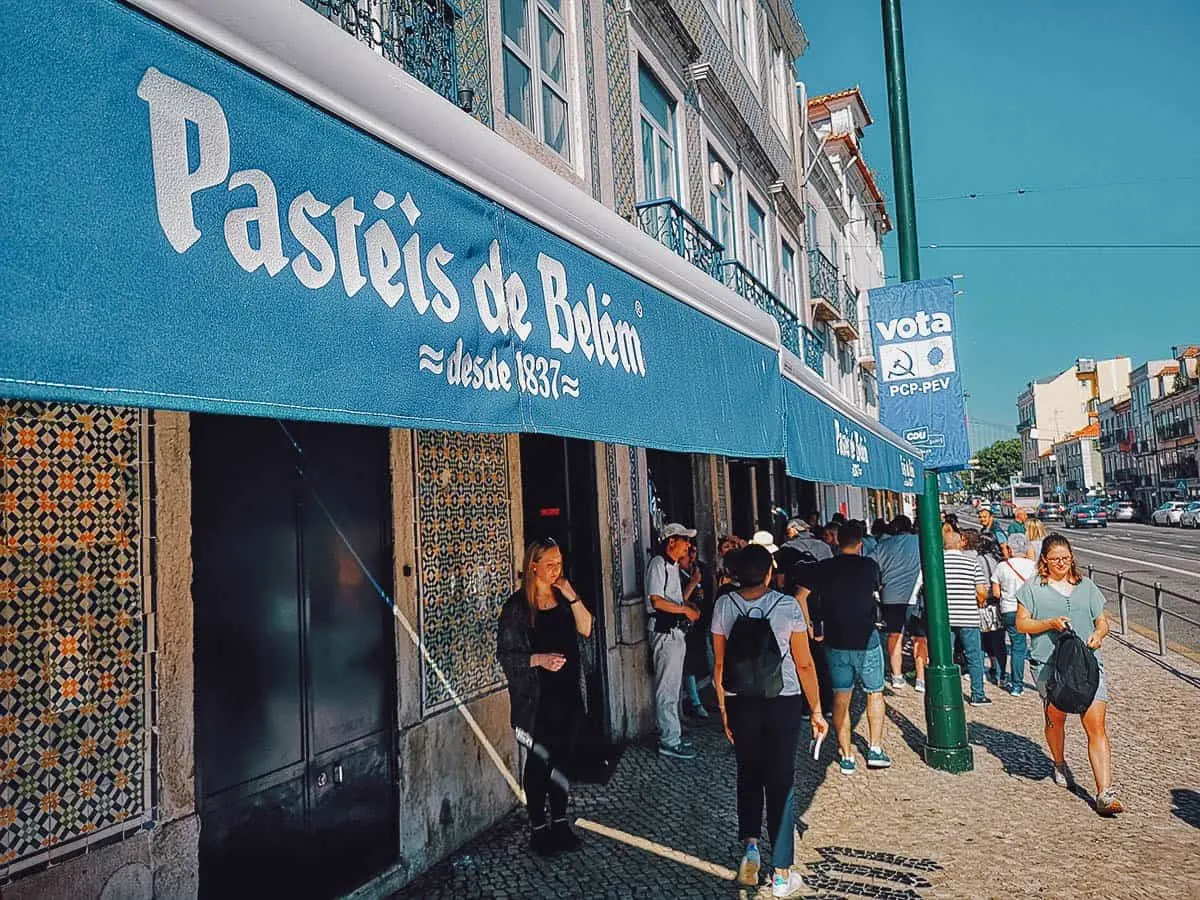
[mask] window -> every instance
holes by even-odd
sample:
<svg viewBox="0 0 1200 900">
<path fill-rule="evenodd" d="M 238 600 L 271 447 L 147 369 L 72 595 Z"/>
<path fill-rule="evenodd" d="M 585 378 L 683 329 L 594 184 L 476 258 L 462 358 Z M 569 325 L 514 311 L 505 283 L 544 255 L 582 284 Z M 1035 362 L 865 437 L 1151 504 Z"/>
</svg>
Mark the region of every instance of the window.
<svg viewBox="0 0 1200 900">
<path fill-rule="evenodd" d="M 766 220 L 764 212 L 752 198 L 747 197 L 747 224 L 748 258 L 744 261 L 753 274 L 765 285 L 769 287 L 767 261 L 766 234 Z"/>
<path fill-rule="evenodd" d="M 791 88 L 790 82 L 794 82 L 794 75 L 784 50 L 776 48 L 772 53 L 771 80 L 771 105 L 776 124 L 782 132 L 787 133 L 788 129 Z"/>
<path fill-rule="evenodd" d="M 837 235 L 831 233 L 830 240 L 830 260 L 836 268 L 841 266 L 840 251 Z"/>
<path fill-rule="evenodd" d="M 753 0 L 733 0 L 733 36 L 734 48 L 742 60 L 748 63 L 752 61 L 753 55 L 753 26 L 750 5 Z"/>
<path fill-rule="evenodd" d="M 788 241 L 782 239 L 780 256 L 781 274 L 781 298 L 786 306 L 799 315 L 800 305 L 797 289 L 797 279 L 795 251 Z"/>
<path fill-rule="evenodd" d="M 816 211 L 811 204 L 806 204 L 805 229 L 805 238 L 808 251 L 809 250 L 819 249 L 818 238 Z"/>
<path fill-rule="evenodd" d="M 736 233 L 734 225 L 736 221 L 733 196 L 733 173 L 710 149 L 709 159 L 710 194 L 709 213 L 709 228 L 714 237 L 725 246 L 725 259 L 736 258 Z"/>
<path fill-rule="evenodd" d="M 678 197 L 678 180 L 675 144 L 675 104 L 660 83 L 644 66 L 639 66 L 640 125 L 644 200 Z"/>
<path fill-rule="evenodd" d="M 564 157 L 569 158 L 568 112 L 565 53 L 566 24 L 562 14 L 562 0 L 502 0 L 501 8 L 505 104 L 506 112 L 536 134 L 546 145 Z"/>
</svg>

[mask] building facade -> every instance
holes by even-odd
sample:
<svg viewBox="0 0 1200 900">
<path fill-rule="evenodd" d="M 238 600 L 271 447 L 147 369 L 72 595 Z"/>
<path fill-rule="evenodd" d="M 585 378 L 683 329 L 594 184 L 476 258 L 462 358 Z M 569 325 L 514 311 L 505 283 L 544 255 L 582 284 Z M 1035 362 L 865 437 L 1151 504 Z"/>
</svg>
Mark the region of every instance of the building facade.
<svg viewBox="0 0 1200 900">
<path fill-rule="evenodd" d="M 1099 441 L 1106 486 L 1110 495 L 1118 499 L 1133 499 L 1137 484 L 1137 473 L 1133 451 L 1131 401 L 1127 395 L 1122 398 L 1103 401 L 1099 408 L 1099 420 L 1100 432 Z"/>
<path fill-rule="evenodd" d="M 1098 424 L 1100 404 L 1117 397 L 1128 389 L 1131 364 L 1126 356 L 1107 360 L 1079 359 L 1074 366 L 1048 378 L 1031 382 L 1017 398 L 1018 428 L 1022 446 L 1022 475 L 1027 480 L 1040 480 L 1044 466 L 1043 459 L 1057 441 L 1063 440 L 1092 424 Z"/>
<path fill-rule="evenodd" d="M 1161 502 L 1160 478 L 1155 433 L 1151 408 L 1152 403 L 1166 394 L 1174 383 L 1177 366 L 1172 360 L 1152 360 L 1142 364 L 1132 371 L 1130 378 L 1130 446 L 1134 458 L 1136 485 L 1134 498 L 1143 514 L 1147 514 Z"/>
<path fill-rule="evenodd" d="M 1164 395 L 1150 403 L 1150 419 L 1154 430 L 1155 452 L 1155 465 L 1158 475 L 1158 500 L 1200 498 L 1200 346 L 1175 348 L 1176 358 L 1173 373 L 1171 365 L 1163 369 L 1163 376 L 1175 375 L 1163 383 Z"/>
<path fill-rule="evenodd" d="M 68 125 L 103 136 L 109 99 L 130 115 L 140 185 L 106 221 L 138 221 L 137 253 L 109 250 L 95 231 L 85 267 L 62 256 L 64 297 L 87 296 L 98 258 L 172 313 L 125 316 L 125 332 L 86 303 L 11 326 L 26 342 L 2 363 L 16 395 L 0 402 L 0 874 L 5 898 L 388 893 L 508 813 L 522 796 L 505 684 L 494 653 L 496 612 L 518 582 L 527 538 L 550 535 L 564 548 L 569 576 L 597 615 L 584 678 L 589 725 L 607 741 L 635 740 L 653 727 L 642 573 L 665 521 L 695 523 L 706 560 L 719 534 L 778 527 L 786 514 L 898 512 L 899 491 L 915 488 L 910 449 L 878 427 L 875 379 L 861 346 L 867 289 L 882 283 L 883 199 L 857 148 L 869 116 L 856 91 L 798 103 L 792 68 L 807 42 L 790 4 L 525 0 L 509 4 L 263 0 L 252 18 L 235 2 L 87 1 L 69 14 L 127 39 L 128 55 L 109 60 L 105 46 L 41 59 L 20 97 L 60 84 L 94 85 L 105 100 Z M 821 473 L 784 464 L 778 409 L 748 403 L 807 386 L 821 414 L 792 425 L 791 440 L 831 448 Z M 11 57 L 46 47 L 28 10 L 5 10 Z M 46 375 L 48 349 L 77 338 L 61 364 L 86 359 L 108 379 Z M 688 372 L 687 390 L 648 397 L 635 392 L 661 373 Z M 600 396 L 590 413 L 556 417 L 554 402 L 580 393 Z M 429 335 L 467 309 L 480 320 L 440 345 Z M 68 142 L 44 139 L 31 154 L 51 172 Z M 97 138 L 85 143 L 115 178 L 132 176 Z M 529 350 L 537 298 L 551 349 Z M 104 195 L 67 210 L 82 229 Z M 15 111 L 33 134 L 42 121 L 32 100 Z M 0 261 L 17 267 L 39 257 L 25 246 Z M 574 383 L 550 365 L 561 358 L 578 367 Z M 852 467 L 833 435 L 851 435 Z M 185 357 L 198 334 L 212 353 Z M 13 324 L 26 304 L 4 297 Z M 167 329 L 146 338 L 132 322 Z"/>
</svg>

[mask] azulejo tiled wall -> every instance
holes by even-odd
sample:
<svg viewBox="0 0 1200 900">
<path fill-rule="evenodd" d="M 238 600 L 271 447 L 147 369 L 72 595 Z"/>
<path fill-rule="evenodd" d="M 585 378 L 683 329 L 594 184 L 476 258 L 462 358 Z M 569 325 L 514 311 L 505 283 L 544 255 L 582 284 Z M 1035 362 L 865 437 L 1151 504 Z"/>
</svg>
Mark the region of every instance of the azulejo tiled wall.
<svg viewBox="0 0 1200 900">
<path fill-rule="evenodd" d="M 133 826 L 148 812 L 146 663 L 143 577 L 143 413 L 134 409 L 0 401 L 0 872 L 13 870 L 112 829 Z"/>
<path fill-rule="evenodd" d="M 495 652 L 496 628 L 500 608 L 514 588 L 512 516 L 507 445 L 505 435 L 467 434 L 436 431 L 414 432 L 417 523 L 418 596 L 421 640 L 431 659 L 422 659 L 422 712 L 428 714 L 502 685 L 503 677 Z"/>
</svg>

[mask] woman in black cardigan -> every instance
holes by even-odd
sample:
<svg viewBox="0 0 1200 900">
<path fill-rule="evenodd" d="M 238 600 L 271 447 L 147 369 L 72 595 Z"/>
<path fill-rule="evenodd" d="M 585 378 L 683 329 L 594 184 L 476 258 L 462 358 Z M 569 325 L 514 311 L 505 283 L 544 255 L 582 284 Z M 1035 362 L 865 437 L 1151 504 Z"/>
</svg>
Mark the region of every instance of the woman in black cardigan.
<svg viewBox="0 0 1200 900">
<path fill-rule="evenodd" d="M 567 824 L 567 794 L 565 778 L 551 779 L 551 771 L 559 768 L 564 754 L 569 753 L 583 710 L 578 637 L 590 637 L 594 619 L 563 574 L 562 551 L 551 538 L 531 541 L 525 555 L 521 586 L 502 607 L 497 636 L 497 655 L 508 681 L 512 724 L 520 742 L 528 748 L 523 780 L 531 826 L 531 848 L 542 856 L 576 848 L 580 841 Z M 551 821 L 547 823 L 545 806 L 548 794 Z"/>
</svg>

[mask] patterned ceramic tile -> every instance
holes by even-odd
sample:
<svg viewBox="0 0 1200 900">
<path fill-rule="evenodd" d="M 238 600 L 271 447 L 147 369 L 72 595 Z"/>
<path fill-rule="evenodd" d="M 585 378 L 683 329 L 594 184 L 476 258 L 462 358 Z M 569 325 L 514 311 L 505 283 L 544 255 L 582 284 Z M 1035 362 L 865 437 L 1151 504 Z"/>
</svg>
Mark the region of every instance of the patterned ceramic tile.
<svg viewBox="0 0 1200 900">
<path fill-rule="evenodd" d="M 612 444 L 605 444 L 605 470 L 608 501 L 608 524 L 610 545 L 612 590 L 614 598 L 619 602 L 625 595 L 623 580 L 623 549 L 620 523 L 621 509 L 617 463 L 616 446 Z"/>
<path fill-rule="evenodd" d="M 635 163 L 635 157 L 631 101 L 631 82 L 628 34 L 628 21 L 616 0 L 604 0 L 604 12 L 606 43 L 606 58 L 610 97 L 610 112 L 612 127 L 614 195 L 616 213 L 628 219 L 633 213 L 635 200 L 633 175 Z"/>
<path fill-rule="evenodd" d="M 630 467 L 631 503 L 633 513 L 635 568 L 637 575 L 637 590 L 639 594 L 644 593 L 644 587 L 645 567 L 648 563 L 645 546 L 643 542 L 640 478 L 638 462 L 638 451 L 636 447 L 628 447 Z"/>
<path fill-rule="evenodd" d="M 501 685 L 504 679 L 495 652 L 496 623 L 501 605 L 511 594 L 517 577 L 513 569 L 512 518 L 506 436 L 418 430 L 415 434 L 415 463 L 420 630 L 422 642 L 433 661 L 422 659 L 422 710 L 428 714 Z"/>
<path fill-rule="evenodd" d="M 0 401 L 0 865 L 10 866 L 37 852 L 73 843 L 91 833 L 142 816 L 146 810 L 144 756 L 147 727 L 142 576 L 141 412 L 132 409 Z"/>
<path fill-rule="evenodd" d="M 493 127 L 489 48 L 487 21 L 487 3 L 482 0 L 463 0 L 461 7 L 463 15 L 456 24 L 455 30 L 457 43 L 458 83 L 460 89 L 470 89 L 474 91 L 474 102 L 472 115 L 489 127 Z"/>
<path fill-rule="evenodd" d="M 584 77 L 587 93 L 587 104 L 589 151 L 591 162 L 591 190 L 593 199 L 601 200 L 601 178 L 599 148 L 599 111 L 597 107 L 596 84 L 597 74 L 595 67 L 594 41 L 592 31 L 592 0 L 581 0 L 584 59 Z"/>
</svg>

